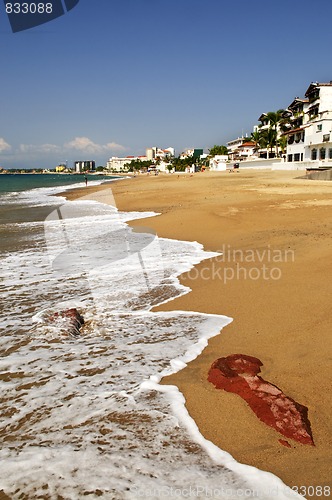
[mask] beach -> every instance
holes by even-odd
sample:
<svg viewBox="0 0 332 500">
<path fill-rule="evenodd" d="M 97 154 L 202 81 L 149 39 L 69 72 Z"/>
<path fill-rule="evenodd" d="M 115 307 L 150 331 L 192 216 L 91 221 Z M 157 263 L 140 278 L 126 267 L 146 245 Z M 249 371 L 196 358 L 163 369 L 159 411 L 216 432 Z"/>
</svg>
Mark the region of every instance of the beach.
<svg viewBox="0 0 332 500">
<path fill-rule="evenodd" d="M 211 339 L 202 354 L 181 371 L 163 379 L 163 384 L 175 384 L 185 396 L 187 408 L 204 437 L 228 452 L 238 461 L 271 472 L 309 498 L 326 497 L 324 488 L 331 486 L 331 399 L 330 380 L 331 360 L 330 319 L 331 275 L 331 246 L 332 183 L 325 181 L 310 181 L 301 177 L 305 172 L 296 171 L 290 172 L 252 171 L 239 168 L 239 173 L 205 173 L 150 176 L 143 175 L 112 183 L 112 191 L 119 211 L 155 211 L 161 216 L 129 222 L 131 226 L 144 226 L 155 230 L 159 237 L 200 242 L 205 250 L 224 254 L 202 262 L 181 277 L 181 283 L 191 288 L 191 292 L 157 307 L 155 311 L 183 310 L 230 316 L 234 320 L 217 336 Z M 211 365 L 217 358 L 237 353 L 258 357 L 263 364 L 261 371 L 262 377 L 278 387 L 288 396 L 307 407 L 315 446 L 308 446 L 288 439 L 289 448 L 280 443 L 281 435 L 260 421 L 240 397 L 215 388 L 206 378 Z M 96 188 L 77 189 L 65 194 L 69 200 L 88 195 L 94 200 L 94 193 L 110 187 L 104 184 Z"/>
</svg>

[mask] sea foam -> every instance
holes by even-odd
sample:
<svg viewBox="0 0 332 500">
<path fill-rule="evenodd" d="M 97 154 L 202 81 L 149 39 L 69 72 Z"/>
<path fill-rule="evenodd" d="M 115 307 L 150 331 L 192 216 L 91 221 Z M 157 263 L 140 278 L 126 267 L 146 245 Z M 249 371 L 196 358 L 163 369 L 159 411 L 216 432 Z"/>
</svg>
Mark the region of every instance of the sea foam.
<svg viewBox="0 0 332 500">
<path fill-rule="evenodd" d="M 239 463 L 202 436 L 186 409 L 183 396 L 175 386 L 160 385 L 161 378 L 182 369 L 202 352 L 208 341 L 230 322 L 231 318 L 188 311 L 152 312 L 152 307 L 188 292 L 188 288 L 179 283 L 178 276 L 196 264 L 217 254 L 204 251 L 200 244 L 160 238 L 150 230 L 132 231 L 125 222 L 151 217 L 152 213 L 120 213 L 113 207 L 85 200 L 70 202 L 57 199 L 57 204 L 51 214 L 34 229 L 28 249 L 2 253 L 2 298 L 0 353 L 2 413 L 0 427 L 2 443 L 0 454 L 0 487 L 10 498 L 90 498 L 121 499 L 181 497 L 238 499 L 242 498 L 301 498 L 273 475 Z M 69 307 L 77 307 L 85 319 L 82 335 L 74 339 L 62 327 L 47 320 L 51 314 Z M 49 190 L 25 194 L 16 196 L 16 204 L 22 199 L 27 206 L 42 204 L 46 193 L 49 206 L 56 203 Z M 22 222 L 20 230 L 29 233 L 30 227 Z"/>
</svg>

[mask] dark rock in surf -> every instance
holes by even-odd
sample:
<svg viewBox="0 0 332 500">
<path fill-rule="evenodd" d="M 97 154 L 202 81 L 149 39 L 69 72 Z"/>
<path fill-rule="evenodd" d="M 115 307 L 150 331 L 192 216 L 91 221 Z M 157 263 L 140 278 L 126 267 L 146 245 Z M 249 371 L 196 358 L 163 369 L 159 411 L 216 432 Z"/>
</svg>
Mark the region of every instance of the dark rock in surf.
<svg viewBox="0 0 332 500">
<path fill-rule="evenodd" d="M 70 335 L 76 336 L 80 334 L 80 330 L 84 323 L 84 319 L 77 310 L 76 308 L 71 308 L 65 310 L 54 313 L 48 317 L 48 321 L 53 323 L 59 320 L 64 320 L 66 330 L 67 330 Z"/>
</svg>

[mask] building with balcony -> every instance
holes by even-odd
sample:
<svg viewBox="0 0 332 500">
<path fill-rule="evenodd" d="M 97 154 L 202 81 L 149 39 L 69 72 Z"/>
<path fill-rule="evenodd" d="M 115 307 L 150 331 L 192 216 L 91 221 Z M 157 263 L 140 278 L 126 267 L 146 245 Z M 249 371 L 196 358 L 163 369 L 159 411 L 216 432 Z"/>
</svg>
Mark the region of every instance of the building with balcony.
<svg viewBox="0 0 332 500">
<path fill-rule="evenodd" d="M 155 168 L 161 171 L 166 171 L 170 161 L 174 156 L 175 151 L 174 148 L 170 147 L 166 149 L 162 149 L 157 147 L 146 148 L 146 155 L 139 156 L 113 157 L 108 160 L 106 168 L 110 171 L 115 172 L 127 172 L 129 164 L 133 161 L 147 161 L 151 162 L 151 168 L 154 169 Z"/>
<path fill-rule="evenodd" d="M 289 116 L 289 121 L 291 128 L 282 135 L 287 136 L 287 149 L 286 158 L 288 162 L 305 162 L 318 161 L 320 166 L 323 166 L 329 162 L 332 163 L 332 80 L 328 83 L 311 83 L 308 88 L 303 99 L 296 97 L 286 110 Z"/>
<path fill-rule="evenodd" d="M 204 151 L 202 148 L 191 148 L 187 149 L 180 154 L 180 159 L 193 158 L 194 161 L 199 158 L 203 155 Z"/>
<path fill-rule="evenodd" d="M 227 141 L 228 154 L 230 161 L 241 161 L 246 160 L 251 157 L 255 155 L 255 143 L 251 141 L 249 137 L 243 137 L 243 136 L 228 142 Z"/>
<path fill-rule="evenodd" d="M 146 155 L 149 160 L 154 161 L 160 160 L 161 161 L 167 161 L 174 157 L 175 153 L 175 149 L 171 147 L 165 148 L 167 149 L 163 149 L 156 147 L 146 148 Z"/>
<path fill-rule="evenodd" d="M 149 158 L 146 156 L 128 156 L 124 157 L 111 157 L 107 162 L 106 169 L 112 172 L 124 172 L 128 170 L 128 168 L 129 164 L 133 161 L 147 161 Z"/>
<path fill-rule="evenodd" d="M 86 161 L 75 161 L 74 164 L 74 168 L 76 173 L 91 171 L 95 171 L 95 161 L 89 160 L 90 161 L 84 160 Z"/>
</svg>

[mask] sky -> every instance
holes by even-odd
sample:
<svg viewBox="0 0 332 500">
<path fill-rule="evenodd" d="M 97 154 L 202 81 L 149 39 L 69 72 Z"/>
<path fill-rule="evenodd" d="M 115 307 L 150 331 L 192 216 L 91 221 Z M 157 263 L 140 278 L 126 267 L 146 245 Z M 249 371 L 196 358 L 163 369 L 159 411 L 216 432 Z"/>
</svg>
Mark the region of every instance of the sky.
<svg viewBox="0 0 332 500">
<path fill-rule="evenodd" d="M 242 0 L 80 0 L 77 5 L 63 16 L 29 30 L 13 33 L 6 14 L 4 3 L 0 2 L 0 165 L 4 168 L 52 168 L 65 161 L 71 166 L 75 160 L 95 160 L 97 165 L 105 165 L 110 156 L 143 155 L 147 147 L 174 147 L 177 155 L 187 148 L 210 148 L 216 144 L 223 144 L 242 135 L 250 135 L 261 113 L 287 107 L 296 96 L 303 96 L 311 81 L 328 82 L 332 79 L 332 0 L 254 0 L 250 2 Z"/>
</svg>

